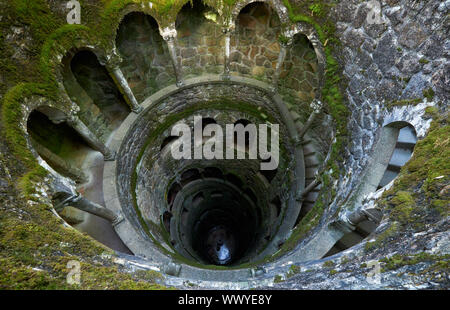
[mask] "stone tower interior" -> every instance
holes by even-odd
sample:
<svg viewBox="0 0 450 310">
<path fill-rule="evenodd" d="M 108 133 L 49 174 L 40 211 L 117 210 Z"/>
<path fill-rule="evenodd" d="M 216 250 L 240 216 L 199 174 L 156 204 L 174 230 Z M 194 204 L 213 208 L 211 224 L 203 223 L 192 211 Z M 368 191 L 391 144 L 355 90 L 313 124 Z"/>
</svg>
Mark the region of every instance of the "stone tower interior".
<svg viewBox="0 0 450 310">
<path fill-rule="evenodd" d="M 0 125 L 0 288 L 28 289 L 63 288 L 102 289 L 162 289 L 172 287 L 186 289 L 243 289 L 266 288 L 293 289 L 448 289 L 450 178 L 448 108 L 450 81 L 448 22 L 450 1 L 390 0 L 257 0 L 78 0 L 0 0 Z M 174 158 L 172 150 L 188 138 L 173 133 L 178 124 L 193 130 L 194 148 L 214 145 L 214 150 L 244 157 Z M 278 143 L 261 142 L 249 130 L 240 139 L 235 131 L 229 144 L 210 128 L 267 125 L 269 138 L 275 133 Z M 67 284 L 68 263 L 74 260 L 81 263 L 82 282 Z M 280 156 L 251 157 L 253 147 L 264 145 Z M 381 268 L 377 280 L 367 278 L 374 264 Z M 204 133 L 197 145 L 194 134 L 199 127 Z M 276 167 L 268 170 L 261 168 L 276 160 Z"/>
</svg>

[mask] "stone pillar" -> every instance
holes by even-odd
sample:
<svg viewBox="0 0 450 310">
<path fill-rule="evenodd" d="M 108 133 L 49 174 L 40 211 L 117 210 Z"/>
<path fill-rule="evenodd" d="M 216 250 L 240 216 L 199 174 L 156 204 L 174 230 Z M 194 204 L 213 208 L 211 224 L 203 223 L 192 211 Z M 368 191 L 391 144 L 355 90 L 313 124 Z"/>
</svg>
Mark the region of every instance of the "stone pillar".
<svg viewBox="0 0 450 310">
<path fill-rule="evenodd" d="M 353 212 L 346 217 L 345 222 L 346 222 L 353 226 L 356 226 L 363 221 L 367 220 L 371 221 L 375 223 L 379 223 L 381 221 L 382 217 L 382 213 L 380 210 L 373 208 L 369 208 L 371 209 L 367 209 L 363 210 L 361 209 Z"/>
<path fill-rule="evenodd" d="M 65 175 L 73 179 L 78 183 L 84 183 L 89 180 L 88 176 L 80 169 L 69 164 L 63 159 L 39 143 L 31 139 L 32 144 L 33 146 L 40 156 L 44 158 L 50 165 L 59 170 Z"/>
<path fill-rule="evenodd" d="M 297 201 L 303 201 L 307 194 L 315 188 L 320 184 L 320 181 L 316 175 L 316 179 L 307 186 L 300 195 L 296 197 Z"/>
<path fill-rule="evenodd" d="M 178 62 L 176 48 L 176 39 L 177 33 L 175 28 L 171 28 L 166 28 L 162 30 L 160 28 L 160 33 L 164 40 L 166 41 L 175 74 L 176 81 L 176 85 L 180 88 L 183 84 L 182 77 L 181 68 L 180 64 Z"/>
<path fill-rule="evenodd" d="M 230 28 L 225 28 L 224 27 L 223 32 L 225 35 L 225 42 L 224 61 L 224 72 L 222 78 L 227 81 L 230 77 L 230 59 L 231 39 L 231 35 L 232 29 Z"/>
<path fill-rule="evenodd" d="M 299 133 L 298 138 L 301 139 L 302 139 L 305 134 L 312 124 L 316 116 L 321 110 L 323 106 L 322 102 L 320 100 L 316 99 L 315 99 L 311 102 L 310 106 L 313 110 L 307 121 Z"/>
<path fill-rule="evenodd" d="M 65 208 L 63 207 L 69 206 L 92 214 L 100 217 L 107 220 L 113 224 L 111 225 L 116 225 L 121 222 L 123 218 L 120 214 L 116 214 L 116 213 L 106 208 L 83 197 L 79 193 L 75 194 L 65 193 L 59 193 L 59 195 L 62 199 L 55 205 L 55 209 L 60 212 Z"/>
<path fill-rule="evenodd" d="M 69 126 L 70 126 L 81 135 L 92 148 L 99 152 L 103 154 L 105 161 L 110 161 L 115 160 L 115 153 L 108 148 L 96 135 L 92 133 L 88 127 L 75 115 L 70 115 L 67 120 L 66 120 Z"/>
<path fill-rule="evenodd" d="M 139 104 L 136 99 L 126 79 L 123 74 L 122 70 L 120 69 L 119 65 L 122 61 L 121 57 L 117 54 L 113 54 L 108 60 L 103 61 L 102 65 L 104 65 L 122 94 L 124 95 L 126 101 L 130 107 L 132 112 L 136 113 L 136 114 L 140 113 L 143 109 Z"/>
<path fill-rule="evenodd" d="M 284 43 L 280 43 L 280 50 L 273 78 L 272 82 L 272 86 L 274 90 L 277 90 L 278 86 L 279 77 L 281 73 L 281 71 L 286 55 L 287 51 L 287 47 L 292 43 L 291 39 L 289 42 Z"/>
<path fill-rule="evenodd" d="M 116 82 L 125 96 L 129 105 L 130 105 L 131 109 L 131 111 L 137 114 L 138 114 L 143 110 L 142 106 L 140 106 L 135 97 L 132 91 L 119 66 L 112 67 L 114 68 L 109 69 L 110 71 L 113 75 Z"/>
</svg>

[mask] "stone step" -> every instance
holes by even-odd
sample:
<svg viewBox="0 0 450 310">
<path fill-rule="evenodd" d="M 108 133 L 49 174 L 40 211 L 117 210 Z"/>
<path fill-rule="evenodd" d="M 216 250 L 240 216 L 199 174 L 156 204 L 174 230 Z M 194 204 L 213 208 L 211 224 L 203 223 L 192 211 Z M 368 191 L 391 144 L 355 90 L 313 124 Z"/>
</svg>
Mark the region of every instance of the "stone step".
<svg viewBox="0 0 450 310">
<path fill-rule="evenodd" d="M 310 164 L 310 165 L 305 163 L 305 167 L 308 168 L 318 168 L 319 166 L 318 162 L 317 164 Z"/>
<path fill-rule="evenodd" d="M 306 168 L 307 167 L 316 167 L 320 164 L 318 159 L 314 156 L 304 156 L 304 160 Z"/>
<path fill-rule="evenodd" d="M 300 115 L 295 111 L 290 111 L 290 113 L 292 117 L 294 122 L 296 122 L 300 119 Z"/>
<path fill-rule="evenodd" d="M 304 157 L 311 156 L 313 156 L 317 153 L 314 151 L 310 151 L 308 152 L 304 152 Z"/>
<path fill-rule="evenodd" d="M 300 215 L 301 217 L 305 216 L 308 212 L 310 212 L 313 207 L 314 207 L 314 203 L 312 203 L 304 201 L 302 207 Z"/>
<path fill-rule="evenodd" d="M 309 144 L 312 143 L 312 139 L 307 138 L 305 139 L 304 139 L 301 141 L 301 145 L 304 146 Z"/>
<path fill-rule="evenodd" d="M 399 173 L 400 171 L 402 166 L 400 165 L 393 164 L 389 163 L 387 169 L 385 170 L 389 170 L 393 172 Z"/>
<path fill-rule="evenodd" d="M 305 202 L 307 199 L 307 201 L 314 202 L 317 200 L 318 196 L 319 193 L 314 191 L 310 191 L 305 198 Z"/>
<path fill-rule="evenodd" d="M 316 168 L 306 168 L 305 170 L 305 174 L 306 178 L 310 178 L 315 179 L 315 175 L 317 170 Z"/>
<path fill-rule="evenodd" d="M 414 149 L 415 145 L 415 143 L 407 142 L 402 142 L 398 141 L 396 145 L 396 148 L 407 149 L 411 150 Z"/>
<path fill-rule="evenodd" d="M 416 135 L 414 131 L 414 129 L 409 126 L 403 127 L 405 128 L 400 129 L 398 139 L 397 141 L 400 143 L 408 143 L 413 144 L 415 145 L 417 141 Z"/>
</svg>

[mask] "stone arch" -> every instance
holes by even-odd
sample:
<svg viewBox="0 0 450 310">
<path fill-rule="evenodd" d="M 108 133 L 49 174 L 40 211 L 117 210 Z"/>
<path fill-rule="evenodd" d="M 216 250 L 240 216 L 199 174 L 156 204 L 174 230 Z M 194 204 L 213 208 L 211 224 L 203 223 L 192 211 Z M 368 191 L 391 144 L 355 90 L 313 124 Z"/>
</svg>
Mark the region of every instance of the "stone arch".
<svg viewBox="0 0 450 310">
<path fill-rule="evenodd" d="M 119 65 L 130 88 L 139 102 L 143 100 L 160 89 L 174 82 L 175 75 L 169 52 L 166 44 L 160 33 L 158 22 L 153 16 L 145 12 L 139 11 L 132 11 L 123 16 L 116 32 L 115 43 L 116 49 L 120 56 L 122 61 Z"/>
<path fill-rule="evenodd" d="M 232 30 L 234 30 L 236 26 L 237 19 L 241 11 L 248 5 L 252 3 L 256 3 L 260 2 L 269 4 L 272 9 L 276 11 L 278 17 L 282 23 L 287 23 L 289 22 L 288 13 L 286 7 L 278 0 L 245 0 L 237 3 L 233 9 L 231 13 L 231 25 L 229 25 Z"/>
<path fill-rule="evenodd" d="M 388 134 L 396 136 L 396 143 L 389 146 L 393 147 L 389 161 L 382 177 L 377 187 L 377 190 L 383 188 L 396 178 L 401 168 L 412 156 L 415 145 L 417 141 L 417 134 L 414 126 L 407 122 L 403 121 L 396 121 L 384 126 L 382 135 Z M 388 129 L 389 132 L 385 133 Z"/>
<path fill-rule="evenodd" d="M 27 117 L 26 124 L 26 136 L 29 144 L 29 148 L 42 166 L 42 160 L 55 172 L 71 179 L 78 183 L 82 183 L 87 182 L 89 178 L 81 169 L 81 167 L 74 158 L 82 153 L 86 153 L 90 148 L 84 140 L 66 122 L 69 117 L 66 111 L 49 105 L 38 105 L 31 110 Z M 48 166 L 43 166 L 48 170 Z"/>
<path fill-rule="evenodd" d="M 292 93 L 292 98 L 295 98 L 303 107 L 308 105 L 320 92 L 319 85 L 320 72 L 317 54 L 314 49 L 311 42 L 306 35 L 301 32 L 297 32 L 289 39 L 290 43 L 286 47 L 286 55 L 281 67 L 278 87 L 283 89 Z"/>
<path fill-rule="evenodd" d="M 153 8 L 144 4 L 130 3 L 122 4 L 121 1 L 112 1 L 105 9 L 105 11 L 114 11 L 113 19 L 109 19 L 105 17 L 102 22 L 104 26 L 101 28 L 106 28 L 113 29 L 111 33 L 111 41 L 113 44 L 110 48 L 111 52 L 112 54 L 116 47 L 114 42 L 121 23 L 126 16 L 131 13 L 142 13 L 151 16 L 157 23 L 159 29 L 161 23 L 158 19 L 156 13 Z"/>
<path fill-rule="evenodd" d="M 322 258 L 330 256 L 346 250 L 358 244 L 369 236 L 373 232 L 374 232 L 379 225 L 382 218 L 382 213 L 379 209 L 373 208 L 369 208 L 362 210 L 358 210 L 349 215 L 348 220 L 353 230 L 347 232 L 340 238 L 336 241 L 332 247 Z"/>
<path fill-rule="evenodd" d="M 42 52 L 41 59 L 46 60 L 41 62 L 46 71 L 50 72 L 58 86 L 61 98 L 67 105 L 73 104 L 63 84 L 64 76 L 64 66 L 61 66 L 61 61 L 70 53 L 77 50 L 88 50 L 95 54 L 101 63 L 105 63 L 107 59 L 111 58 L 100 45 L 99 42 L 92 39 L 89 27 L 78 25 L 69 25 L 73 26 L 70 31 L 62 31 L 47 41 Z M 58 36 L 71 36 L 76 39 L 71 40 L 60 40 Z M 65 26 L 58 29 L 62 30 Z M 65 42 L 70 42 L 66 44 Z"/>
<path fill-rule="evenodd" d="M 401 149 L 404 143 L 408 141 L 403 141 L 405 138 L 403 132 L 399 142 L 400 130 L 403 128 L 413 128 L 412 137 L 417 141 L 416 131 L 413 125 L 405 121 L 397 121 L 388 123 L 383 126 L 369 158 L 369 164 L 362 173 L 361 178 L 361 182 L 351 203 L 355 207 L 361 207 L 364 203 L 374 199 L 384 190 L 389 183 L 396 178 L 400 169 L 406 162 L 411 157 L 415 142 L 409 141 L 408 145 L 408 152 L 409 156 L 406 161 L 402 160 L 400 165 L 398 165 L 398 159 L 393 157 L 394 152 Z M 397 167 L 393 173 L 388 172 L 385 176 L 386 171 L 394 170 L 389 168 L 395 163 Z M 405 154 L 401 155 L 403 159 Z M 392 159 L 395 161 L 391 162 Z"/>
<path fill-rule="evenodd" d="M 78 105 L 80 109 L 78 115 L 83 122 L 100 137 L 104 139 L 117 124 L 123 120 L 129 112 L 129 107 L 108 68 L 103 65 L 98 55 L 90 48 L 81 47 L 69 51 L 61 61 L 62 65 L 63 85 L 66 92 L 70 99 Z"/>
<path fill-rule="evenodd" d="M 326 64 L 326 58 L 324 48 L 322 43 L 319 39 L 318 35 L 316 31 L 312 25 L 304 22 L 298 22 L 285 31 L 284 35 L 289 41 L 291 43 L 295 36 L 300 34 L 305 35 L 311 44 L 314 49 L 317 61 L 318 69 L 317 67 L 318 81 L 318 90 L 315 95 L 315 98 L 319 100 L 321 99 L 321 91 L 323 87 L 324 83 Z"/>
</svg>

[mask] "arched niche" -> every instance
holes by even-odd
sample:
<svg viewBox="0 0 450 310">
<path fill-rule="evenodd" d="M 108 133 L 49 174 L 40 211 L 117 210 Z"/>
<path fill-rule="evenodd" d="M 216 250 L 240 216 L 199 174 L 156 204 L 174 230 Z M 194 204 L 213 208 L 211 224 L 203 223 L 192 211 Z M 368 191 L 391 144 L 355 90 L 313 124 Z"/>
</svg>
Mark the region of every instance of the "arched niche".
<svg viewBox="0 0 450 310">
<path fill-rule="evenodd" d="M 410 124 L 406 122 L 395 122 L 387 125 L 383 130 L 383 132 L 386 131 L 393 135 L 397 137 L 396 142 L 391 155 L 385 171 L 377 187 L 377 190 L 382 188 L 386 186 L 397 177 L 402 167 L 408 162 L 412 155 L 414 147 L 417 142 L 417 136 L 415 128 Z"/>
<path fill-rule="evenodd" d="M 280 76 L 278 86 L 281 93 L 286 92 L 290 94 L 290 98 L 292 98 L 300 104 L 308 104 L 315 98 L 319 82 L 318 61 L 314 47 L 305 34 L 297 33 L 292 39 L 292 43 L 287 47 L 285 59 L 281 68 Z"/>
<path fill-rule="evenodd" d="M 185 4 L 178 13 L 175 25 L 177 32 L 177 37 L 178 53 L 181 60 L 181 66 L 185 77 L 189 77 L 201 75 L 205 73 L 218 74 L 223 72 L 224 58 L 224 53 L 223 49 L 224 43 L 224 37 L 219 22 L 220 16 L 214 9 L 206 5 L 201 0 L 195 0 Z"/>
<path fill-rule="evenodd" d="M 122 58 L 120 66 L 127 81 L 137 100 L 140 102 L 158 90 L 175 82 L 175 76 L 172 65 L 169 52 L 165 42 L 160 34 L 157 21 L 151 16 L 141 12 L 131 12 L 124 16 L 118 28 L 116 39 L 116 46 Z"/>
<path fill-rule="evenodd" d="M 70 51 L 62 60 L 63 70 L 63 83 L 67 93 L 73 102 L 75 102 L 80 109 L 78 115 L 82 122 L 93 132 L 99 137 L 106 140 L 111 131 L 117 127 L 125 118 L 129 114 L 130 110 L 125 100 L 108 71 L 99 61 L 95 53 L 87 49 Z"/>
<path fill-rule="evenodd" d="M 394 180 L 400 171 L 401 167 L 409 160 L 412 155 L 413 149 L 417 141 L 417 137 L 414 127 L 409 123 L 402 121 L 398 121 L 387 124 L 383 127 L 371 157 L 370 166 L 366 169 L 366 173 L 362 183 L 362 191 L 360 192 L 358 201 L 360 201 L 363 197 L 384 187 Z"/>
<path fill-rule="evenodd" d="M 281 33 L 281 24 L 280 19 L 276 11 L 272 8 L 270 4 L 263 2 L 253 2 L 243 7 L 236 19 L 235 24 L 235 30 L 231 37 L 230 70 L 231 74 L 237 75 L 250 76 L 254 78 L 271 81 L 275 70 L 280 50 L 279 38 Z"/>
<path fill-rule="evenodd" d="M 82 169 L 82 164 L 87 154 L 92 150 L 90 147 L 76 131 L 65 122 L 67 116 L 60 110 L 45 106 L 41 106 L 32 111 L 28 116 L 27 125 L 27 130 L 31 144 L 40 157 L 51 167 L 57 172 L 64 176 L 72 179 L 78 183 L 84 183 L 88 181 L 88 176 Z"/>
</svg>

